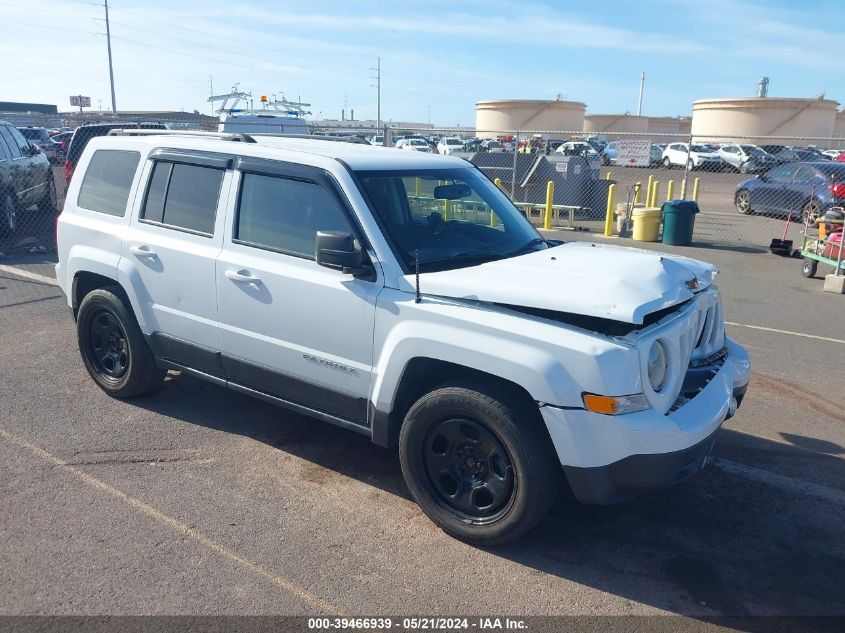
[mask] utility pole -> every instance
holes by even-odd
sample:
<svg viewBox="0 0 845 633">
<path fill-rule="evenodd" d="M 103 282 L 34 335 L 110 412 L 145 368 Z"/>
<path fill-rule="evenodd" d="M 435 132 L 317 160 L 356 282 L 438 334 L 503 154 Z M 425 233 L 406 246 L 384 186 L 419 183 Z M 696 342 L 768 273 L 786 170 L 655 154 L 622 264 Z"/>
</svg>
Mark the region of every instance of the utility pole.
<svg viewBox="0 0 845 633">
<path fill-rule="evenodd" d="M 210 97 L 214 97 L 213 84 L 213 78 L 210 74 L 209 77 Z M 214 116 L 214 103 L 213 103 L 210 98 L 209 100 L 211 104 L 211 116 Z"/>
<path fill-rule="evenodd" d="M 637 116 L 641 116 L 642 114 L 643 91 L 644 89 L 645 74 L 643 71 L 640 78 L 639 97 L 638 103 Z"/>
<path fill-rule="evenodd" d="M 108 0 L 104 0 L 106 32 L 109 68 L 109 72 L 111 91 L 112 116 L 116 118 L 116 103 L 115 94 L 113 73 L 112 56 L 110 36 L 110 27 L 108 9 Z"/>
<path fill-rule="evenodd" d="M 372 86 L 377 88 L 377 127 L 380 131 L 381 127 L 380 98 L 381 94 L 380 83 L 380 56 L 377 59 L 377 67 L 370 69 L 377 72 L 377 76 L 372 78 L 376 81 L 376 86 Z"/>
</svg>

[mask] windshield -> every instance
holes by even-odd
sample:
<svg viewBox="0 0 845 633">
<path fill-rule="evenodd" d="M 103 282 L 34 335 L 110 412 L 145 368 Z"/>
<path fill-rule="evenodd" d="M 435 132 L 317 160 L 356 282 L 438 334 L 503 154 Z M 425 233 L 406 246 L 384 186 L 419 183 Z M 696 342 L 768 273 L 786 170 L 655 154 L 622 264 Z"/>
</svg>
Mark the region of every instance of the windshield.
<svg viewBox="0 0 845 633">
<path fill-rule="evenodd" d="M 764 156 L 766 153 L 758 147 L 750 145 L 742 145 L 741 148 L 746 154 L 757 157 Z"/>
<path fill-rule="evenodd" d="M 518 255 L 547 247 L 544 239 L 495 185 L 476 169 L 460 167 L 447 169 L 370 171 L 357 173 L 364 191 L 394 246 L 397 255 L 408 271 L 414 271 L 417 251 L 421 272 L 453 269 Z"/>
<path fill-rule="evenodd" d="M 445 139 L 445 144 L 450 145 L 462 145 L 463 143 L 464 142 L 459 139 Z"/>
<path fill-rule="evenodd" d="M 714 150 L 708 146 L 704 145 L 692 145 L 691 150 L 691 151 L 695 152 L 704 153 L 710 153 Z"/>
</svg>

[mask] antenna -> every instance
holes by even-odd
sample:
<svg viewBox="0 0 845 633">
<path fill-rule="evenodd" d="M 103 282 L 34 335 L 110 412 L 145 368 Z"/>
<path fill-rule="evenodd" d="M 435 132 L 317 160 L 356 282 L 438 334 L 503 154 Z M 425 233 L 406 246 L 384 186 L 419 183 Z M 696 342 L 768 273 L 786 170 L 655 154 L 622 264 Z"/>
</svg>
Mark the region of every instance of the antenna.
<svg viewBox="0 0 845 633">
<path fill-rule="evenodd" d="M 420 285 L 419 280 L 419 251 L 418 247 L 415 251 L 415 272 L 416 290 L 415 303 L 420 303 L 421 301 Z"/>
</svg>

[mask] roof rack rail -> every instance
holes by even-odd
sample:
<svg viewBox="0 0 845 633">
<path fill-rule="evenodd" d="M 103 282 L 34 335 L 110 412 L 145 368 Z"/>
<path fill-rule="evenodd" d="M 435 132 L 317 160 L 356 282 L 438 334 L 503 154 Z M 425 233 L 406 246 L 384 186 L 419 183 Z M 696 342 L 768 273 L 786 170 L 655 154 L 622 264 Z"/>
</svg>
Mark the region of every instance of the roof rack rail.
<svg viewBox="0 0 845 633">
<path fill-rule="evenodd" d="M 368 142 L 356 136 L 327 135 L 309 134 L 294 134 L 259 132 L 261 133 L 250 133 L 250 136 L 257 137 L 274 137 L 312 140 L 341 142 L 369 145 Z"/>
<path fill-rule="evenodd" d="M 128 128 L 126 129 L 113 129 L 109 131 L 109 136 L 141 136 L 152 135 L 193 136 L 211 138 L 228 141 L 250 143 L 256 143 L 255 139 L 250 135 L 242 133 L 219 132 L 209 131 L 193 131 L 171 130 L 150 129 Z"/>
</svg>

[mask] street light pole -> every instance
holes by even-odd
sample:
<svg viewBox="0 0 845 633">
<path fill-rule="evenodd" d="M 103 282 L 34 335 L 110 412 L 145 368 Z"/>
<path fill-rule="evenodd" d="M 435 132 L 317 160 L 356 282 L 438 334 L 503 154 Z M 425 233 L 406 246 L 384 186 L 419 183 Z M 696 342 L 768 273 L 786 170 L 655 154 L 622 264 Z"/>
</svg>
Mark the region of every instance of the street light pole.
<svg viewBox="0 0 845 633">
<path fill-rule="evenodd" d="M 108 9 L 108 0 L 104 0 L 106 32 L 109 69 L 109 74 L 111 90 L 112 116 L 116 118 L 116 104 L 114 82 L 113 74 L 112 55 L 110 37 L 110 27 Z"/>
<path fill-rule="evenodd" d="M 637 116 L 641 116 L 642 114 L 643 91 L 644 89 L 645 73 L 642 71 L 640 79 L 639 96 L 638 103 Z"/>
</svg>

